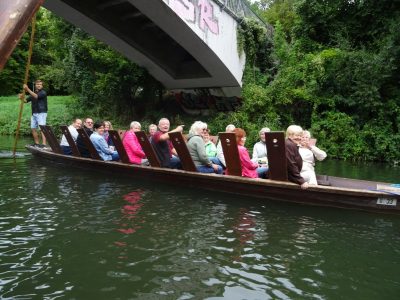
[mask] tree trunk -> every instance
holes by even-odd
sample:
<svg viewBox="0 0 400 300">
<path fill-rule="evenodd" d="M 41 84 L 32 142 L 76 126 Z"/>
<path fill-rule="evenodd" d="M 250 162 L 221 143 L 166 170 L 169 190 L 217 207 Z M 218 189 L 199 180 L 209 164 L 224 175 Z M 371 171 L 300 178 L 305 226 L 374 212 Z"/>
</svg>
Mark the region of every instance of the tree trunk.
<svg viewBox="0 0 400 300">
<path fill-rule="evenodd" d="M 1 0 L 0 3 L 0 71 L 1 71 L 27 28 L 33 16 L 43 3 L 45 0 Z"/>
</svg>

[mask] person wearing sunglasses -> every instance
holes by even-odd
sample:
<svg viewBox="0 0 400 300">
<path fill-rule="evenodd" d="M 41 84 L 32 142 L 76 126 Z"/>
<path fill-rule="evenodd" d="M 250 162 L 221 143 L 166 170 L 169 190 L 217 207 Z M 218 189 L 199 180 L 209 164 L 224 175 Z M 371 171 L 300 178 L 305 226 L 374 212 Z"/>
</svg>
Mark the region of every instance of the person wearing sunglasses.
<svg viewBox="0 0 400 300">
<path fill-rule="evenodd" d="M 81 138 L 82 137 L 78 136 L 76 142 L 78 149 L 81 154 L 82 157 L 92 158 L 84 142 Z M 88 135 L 90 137 L 93 132 L 93 119 L 89 117 L 88 117 L 84 120 L 83 127 L 83 128 Z"/>
</svg>

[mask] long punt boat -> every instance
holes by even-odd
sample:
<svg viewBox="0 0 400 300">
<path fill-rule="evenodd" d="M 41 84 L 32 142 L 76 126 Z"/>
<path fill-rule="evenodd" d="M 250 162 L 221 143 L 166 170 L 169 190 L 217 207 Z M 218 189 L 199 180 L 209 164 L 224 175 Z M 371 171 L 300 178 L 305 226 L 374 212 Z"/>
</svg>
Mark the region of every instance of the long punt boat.
<svg viewBox="0 0 400 300">
<path fill-rule="evenodd" d="M 300 186 L 286 181 L 263 179 L 256 179 L 227 175 L 203 174 L 197 172 L 136 165 L 119 162 L 113 162 L 67 155 L 57 153 L 49 148 L 40 148 L 26 145 L 26 149 L 36 157 L 46 160 L 98 171 L 110 172 L 119 176 L 128 176 L 192 188 L 214 191 L 238 195 L 248 198 L 256 198 L 270 200 L 291 202 L 317 206 L 322 206 L 364 210 L 395 214 L 400 214 L 400 196 L 397 190 L 388 183 L 377 182 L 327 176 L 318 176 L 319 180 L 330 185 L 311 186 L 306 190 L 302 190 Z"/>
</svg>

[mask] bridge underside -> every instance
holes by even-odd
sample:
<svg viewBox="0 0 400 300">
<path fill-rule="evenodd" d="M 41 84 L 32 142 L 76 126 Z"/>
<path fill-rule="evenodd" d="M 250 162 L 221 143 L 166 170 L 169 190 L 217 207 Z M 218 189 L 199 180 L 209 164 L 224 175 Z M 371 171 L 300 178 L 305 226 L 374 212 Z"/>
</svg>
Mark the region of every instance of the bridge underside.
<svg viewBox="0 0 400 300">
<path fill-rule="evenodd" d="M 46 8 L 104 42 L 131 60 L 147 69 L 153 76 L 170 89 L 203 88 L 226 88 L 226 95 L 239 95 L 241 83 L 241 69 L 239 75 L 232 71 L 218 54 L 205 43 L 163 0 L 48 0 L 43 4 Z"/>
</svg>

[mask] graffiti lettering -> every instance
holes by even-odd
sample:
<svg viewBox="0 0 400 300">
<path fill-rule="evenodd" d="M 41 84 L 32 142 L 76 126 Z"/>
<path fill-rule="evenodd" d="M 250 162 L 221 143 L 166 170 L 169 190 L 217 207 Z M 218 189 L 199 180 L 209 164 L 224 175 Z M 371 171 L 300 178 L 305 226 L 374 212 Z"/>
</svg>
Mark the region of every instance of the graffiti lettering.
<svg viewBox="0 0 400 300">
<path fill-rule="evenodd" d="M 171 0 L 171 7 L 180 17 L 192 22 L 196 21 L 195 20 L 195 14 L 194 5 L 188 0 Z"/>
<path fill-rule="evenodd" d="M 211 95 L 203 95 L 201 96 L 189 93 L 185 93 L 181 92 L 175 94 L 176 100 L 187 113 L 196 114 L 203 110 L 216 110 L 220 112 L 235 111 L 241 104 L 241 98 L 233 97 L 219 97 Z"/>
<path fill-rule="evenodd" d="M 198 21 L 198 25 L 202 31 L 206 31 L 207 29 L 214 34 L 217 35 L 219 34 L 219 25 L 217 20 L 214 15 L 214 8 L 208 0 L 198 0 L 197 5 L 192 3 L 190 0 L 169 0 L 169 5 L 175 13 L 183 19 L 195 23 L 196 21 L 196 15 L 199 14 Z"/>
<path fill-rule="evenodd" d="M 213 19 L 213 7 L 209 2 L 208 0 L 199 0 L 198 5 L 200 8 L 200 16 L 199 25 L 202 30 L 205 30 L 205 26 L 207 26 L 211 32 L 217 35 L 219 34 L 219 30 L 218 23 L 217 21 Z"/>
</svg>

